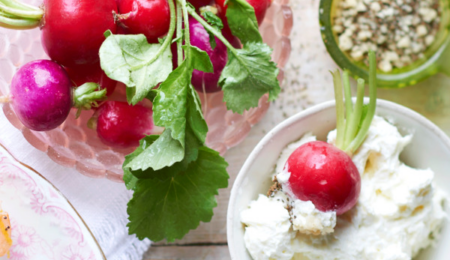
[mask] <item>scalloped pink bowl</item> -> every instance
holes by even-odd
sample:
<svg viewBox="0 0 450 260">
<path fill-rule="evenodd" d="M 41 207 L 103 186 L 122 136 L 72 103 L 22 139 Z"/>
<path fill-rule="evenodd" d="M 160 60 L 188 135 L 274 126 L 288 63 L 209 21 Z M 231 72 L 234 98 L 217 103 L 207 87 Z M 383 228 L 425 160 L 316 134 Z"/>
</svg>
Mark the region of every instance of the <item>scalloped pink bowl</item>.
<svg viewBox="0 0 450 260">
<path fill-rule="evenodd" d="M 79 172 L 89 177 L 98 178 L 105 178 L 118 182 L 122 182 L 122 164 L 125 156 L 135 149 L 114 149 L 105 145 L 100 141 L 95 132 L 87 127 L 87 122 L 92 115 L 91 111 L 83 112 L 80 118 L 75 119 L 75 111 L 73 110 L 66 121 L 59 128 L 46 132 L 36 132 L 28 129 L 20 123 L 10 105 L 5 103 L 2 110 L 9 122 L 22 132 L 23 136 L 32 146 L 44 152 L 54 161 L 66 167 L 74 167 Z M 268 96 L 264 96 L 260 99 L 258 107 L 246 111 L 243 115 L 235 114 L 227 110 L 223 98 L 222 92 L 209 94 L 199 93 L 202 103 L 203 110 L 209 129 L 206 141 L 207 145 L 223 154 L 230 148 L 235 146 L 244 140 L 254 124 L 260 121 L 269 108 Z M 38 59 L 48 59 L 41 45 L 39 30 L 17 31 L 0 28 L 0 95 L 5 95 L 9 93 L 9 85 L 14 74 L 20 66 L 30 61 Z M 272 58 L 278 65 L 280 72 L 278 77 L 281 83 L 284 76 L 284 68 L 289 58 L 291 50 L 291 45 L 289 37 L 293 24 L 292 10 L 289 6 L 289 0 L 274 0 L 266 15 L 264 22 L 260 25 L 260 30 L 265 42 L 274 49 Z M 112 97 L 114 99 L 122 99 L 124 95 L 124 87 L 119 85 Z M 31 0 L 23 2 L 38 6 L 42 1 Z"/>
</svg>

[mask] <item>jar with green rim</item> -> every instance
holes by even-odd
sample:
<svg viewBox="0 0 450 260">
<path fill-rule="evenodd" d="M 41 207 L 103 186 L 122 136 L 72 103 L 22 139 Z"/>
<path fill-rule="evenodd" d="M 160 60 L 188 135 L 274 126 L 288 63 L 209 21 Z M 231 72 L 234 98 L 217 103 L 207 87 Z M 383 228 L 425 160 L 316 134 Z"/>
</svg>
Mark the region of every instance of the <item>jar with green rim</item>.
<svg viewBox="0 0 450 260">
<path fill-rule="evenodd" d="M 440 25 L 432 44 L 426 48 L 421 58 L 404 67 L 391 69 L 393 70 L 389 72 L 384 72 L 378 69 L 377 76 L 378 86 L 386 88 L 400 88 L 413 85 L 429 77 L 438 73 L 443 73 L 450 76 L 450 36 L 449 32 L 450 22 L 450 15 L 449 0 L 439 0 L 440 13 Z M 341 0 L 321 0 L 319 10 L 319 19 L 322 38 L 329 53 L 340 68 L 347 69 L 353 76 L 362 78 L 368 80 L 368 66 L 362 61 L 356 61 L 346 52 L 341 50 L 338 41 L 338 35 L 333 28 L 335 19 Z"/>
</svg>

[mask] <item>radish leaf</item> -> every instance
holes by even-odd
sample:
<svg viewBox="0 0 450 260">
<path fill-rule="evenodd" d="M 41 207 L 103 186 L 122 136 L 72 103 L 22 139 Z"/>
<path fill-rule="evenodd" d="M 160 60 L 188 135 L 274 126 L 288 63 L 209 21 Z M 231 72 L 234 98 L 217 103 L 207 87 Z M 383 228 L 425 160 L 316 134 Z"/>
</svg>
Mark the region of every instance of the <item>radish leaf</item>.
<svg viewBox="0 0 450 260">
<path fill-rule="evenodd" d="M 222 20 L 217 16 L 210 11 L 201 11 L 201 14 L 209 24 L 214 28 L 219 31 L 221 31 L 222 30 L 224 26 Z M 211 48 L 214 50 L 217 45 L 216 40 L 214 34 L 207 30 L 207 31 L 209 35 L 209 39 Z"/>
<path fill-rule="evenodd" d="M 142 153 L 137 156 L 130 162 L 123 167 L 129 168 L 132 170 L 136 170 L 140 169 L 144 170 L 150 168 L 156 171 L 165 167 L 170 166 L 179 161 L 183 160 L 185 155 L 184 150 L 181 146 L 180 142 L 172 138 L 171 133 L 171 129 L 166 129 L 150 146 L 142 151 Z"/>
<path fill-rule="evenodd" d="M 269 92 L 269 100 L 274 100 L 278 95 L 280 91 L 280 87 L 277 78 L 279 71 L 275 63 L 271 61 L 271 55 L 272 51 L 270 47 L 263 43 L 247 43 L 244 48 L 233 51 L 229 51 L 229 58 L 219 80 L 219 84 L 222 88 L 224 93 L 224 99 L 228 108 L 237 113 L 242 113 L 249 108 L 258 106 L 258 102 L 262 95 Z"/>
<path fill-rule="evenodd" d="M 243 44 L 251 42 L 262 42 L 262 37 L 258 29 L 258 24 L 255 13 L 254 8 L 245 0 L 228 0 L 226 4 L 228 5 L 226 15 L 228 23 L 233 35 L 239 38 Z"/>
<path fill-rule="evenodd" d="M 212 63 L 207 53 L 204 51 L 195 46 L 187 45 L 181 47 L 185 50 L 185 51 L 190 53 L 190 60 L 192 68 L 205 72 L 209 73 L 213 73 L 214 71 Z"/>
<path fill-rule="evenodd" d="M 130 234 L 136 234 L 139 239 L 149 238 L 153 241 L 158 241 L 165 238 L 170 242 L 176 239 L 181 239 L 189 230 L 197 228 L 200 222 L 206 222 L 210 221 L 213 215 L 213 208 L 218 205 L 214 195 L 218 195 L 218 189 L 227 187 L 229 177 L 226 171 L 228 165 L 222 157 L 217 152 L 205 147 L 200 148 L 197 160 L 189 164 L 187 168 L 176 173 L 174 177 L 163 180 L 157 179 L 141 179 L 136 182 L 133 197 L 128 204 L 129 223 L 128 224 Z"/>
<path fill-rule="evenodd" d="M 160 51 L 162 44 L 149 44 L 145 36 L 141 34 L 139 35 L 116 35 L 110 34 L 103 43 L 99 51 L 101 66 L 104 71 L 110 78 L 123 83 L 129 88 L 133 88 L 133 90 L 127 92 L 127 97 L 130 103 L 135 104 L 144 99 L 151 89 L 155 87 L 158 83 L 163 82 L 168 76 L 172 70 L 172 54 L 170 48 L 166 48 L 161 54 Z M 148 60 L 155 60 L 147 65 Z"/>
</svg>

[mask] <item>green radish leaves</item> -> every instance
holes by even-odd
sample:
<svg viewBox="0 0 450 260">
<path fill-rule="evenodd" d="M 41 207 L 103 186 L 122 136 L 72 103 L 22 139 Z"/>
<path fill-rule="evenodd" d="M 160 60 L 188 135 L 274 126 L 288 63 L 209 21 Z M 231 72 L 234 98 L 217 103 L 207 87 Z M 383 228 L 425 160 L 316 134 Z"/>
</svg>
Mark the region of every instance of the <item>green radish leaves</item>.
<svg viewBox="0 0 450 260">
<path fill-rule="evenodd" d="M 163 52 L 160 52 L 162 44 L 149 44 L 145 36 L 141 34 L 139 35 L 114 35 L 109 32 L 106 39 L 101 46 L 99 54 L 102 68 L 108 77 L 117 81 L 124 83 L 127 87 L 127 96 L 128 102 L 134 105 L 146 97 L 149 92 L 153 88 L 159 83 L 165 81 L 172 70 L 172 54 L 170 48 L 166 48 Z"/>
<path fill-rule="evenodd" d="M 221 19 L 210 11 L 202 11 L 201 14 L 209 24 L 217 30 L 220 31 L 222 30 L 224 26 Z M 212 49 L 216 49 L 215 48 L 217 45 L 214 34 L 210 33 L 212 32 L 207 31 L 209 35 L 210 43 Z"/>
<path fill-rule="evenodd" d="M 222 72 L 218 84 L 221 86 L 224 93 L 224 99 L 228 109 L 241 114 L 246 110 L 258 106 L 258 101 L 265 93 L 269 93 L 269 100 L 273 100 L 277 97 L 281 90 L 277 78 L 279 71 L 275 63 L 271 61 L 272 49 L 267 45 L 258 40 L 245 42 L 243 49 L 235 49 L 223 36 L 220 31 L 209 24 L 192 9 L 188 9 L 190 15 L 203 25 L 208 32 L 213 34 L 227 46 L 228 50 L 228 61 Z M 251 13 L 241 12 L 239 17 L 232 15 L 235 25 L 245 27 L 245 26 L 239 23 L 252 17 L 256 20 L 253 8 L 250 5 Z M 235 2 L 238 9 L 242 9 L 240 4 L 241 0 L 228 1 Z M 258 31 L 254 32 L 248 28 L 246 30 L 256 33 L 261 37 Z M 230 11 L 230 4 L 227 11 L 227 17 Z M 228 22 L 231 23 L 230 16 Z"/>
<path fill-rule="evenodd" d="M 175 173 L 173 177 L 162 180 L 157 178 L 149 179 L 139 179 L 135 184 L 134 195 L 128 206 L 128 211 L 130 223 L 128 225 L 130 233 L 136 234 L 139 239 L 149 238 L 153 241 L 158 241 L 166 238 L 170 243 L 176 239 L 181 239 L 189 230 L 197 228 L 200 221 L 209 222 L 213 215 L 213 208 L 218 205 L 214 195 L 218 195 L 218 189 L 227 187 L 229 177 L 226 171 L 227 164 L 223 158 L 216 152 L 203 146 L 199 151 L 197 161 L 190 164 L 185 168 L 181 168 Z"/>
<path fill-rule="evenodd" d="M 218 193 L 218 189 L 228 187 L 227 163 L 219 154 L 205 146 L 208 128 L 204 118 L 199 97 L 191 83 L 192 74 L 195 69 L 208 73 L 214 72 L 213 65 L 207 53 L 190 44 L 190 37 L 188 13 L 205 27 L 209 35 L 210 44 L 214 48 L 217 40 L 221 41 L 228 47 L 228 61 L 222 73 L 219 83 L 224 92 L 224 98 L 229 109 L 241 113 L 250 108 L 258 106 L 258 100 L 267 92 L 271 101 L 281 92 L 277 79 L 278 69 L 271 59 L 272 49 L 262 42 L 253 8 L 244 0 L 229 0 L 227 15 L 232 32 L 244 43 L 244 49 L 237 50 L 220 34 L 224 23 L 210 11 L 202 12 L 204 19 L 184 0 L 178 0 L 177 11 L 171 6 L 171 24 L 168 38 L 163 39 L 159 44 L 149 44 L 144 35 L 112 35 L 110 31 L 105 33 L 106 39 L 100 49 L 101 66 L 109 78 L 125 83 L 128 102 L 134 105 L 146 98 L 153 102 L 153 118 L 155 125 L 166 128 L 161 135 L 145 136 L 134 152 L 126 156 L 123 166 L 124 178 L 127 189 L 135 191 L 128 205 L 129 221 L 128 225 L 130 234 L 136 234 L 139 239 L 148 238 L 154 241 L 180 239 L 190 230 L 196 228 L 201 221 L 206 222 L 210 221 L 213 215 L 213 208 L 217 206 L 215 197 Z M 177 42 L 178 67 L 173 71 L 170 43 Z M 173 39 L 176 23 L 177 39 Z"/>
<path fill-rule="evenodd" d="M 269 100 L 274 100 L 278 95 L 281 90 L 277 79 L 278 69 L 275 63 L 271 61 L 271 56 L 272 50 L 265 43 L 246 43 L 243 49 L 236 50 L 236 53 L 229 51 L 229 57 L 228 62 L 224 69 L 220 78 L 219 83 L 224 92 L 224 100 L 227 104 L 228 109 L 238 113 L 242 113 L 249 108 L 258 106 L 258 102 L 262 95 L 269 92 Z"/>
<path fill-rule="evenodd" d="M 218 189 L 227 187 L 229 177 L 226 171 L 227 164 L 218 153 L 204 146 L 208 128 L 203 117 L 200 100 L 197 93 L 191 84 L 191 79 L 194 69 L 206 72 L 213 72 L 213 66 L 207 53 L 193 46 L 187 44 L 182 47 L 186 59 L 173 71 L 169 73 L 157 89 L 146 89 L 145 96 L 153 101 L 154 123 L 159 126 L 166 128 L 160 136 L 148 136 L 141 140 L 140 145 L 134 152 L 126 157 L 123 166 L 125 183 L 127 188 L 134 191 L 133 197 L 128 206 L 129 222 L 128 226 L 130 234 L 136 234 L 140 239 L 149 238 L 154 241 L 165 239 L 171 241 L 182 238 L 190 230 L 196 228 L 201 221 L 207 222 L 211 220 L 213 213 L 213 209 L 217 204 L 215 197 L 218 193 Z M 138 87 L 133 96 L 138 96 Z M 121 67 L 117 71 L 124 71 Z"/>
<path fill-rule="evenodd" d="M 228 22 L 230 28 L 233 34 L 240 39 L 243 44 L 250 42 L 255 42 L 257 43 L 262 42 L 262 38 L 258 29 L 258 24 L 253 7 L 245 0 L 229 0 L 226 2 L 227 8 L 226 15 Z"/>
</svg>

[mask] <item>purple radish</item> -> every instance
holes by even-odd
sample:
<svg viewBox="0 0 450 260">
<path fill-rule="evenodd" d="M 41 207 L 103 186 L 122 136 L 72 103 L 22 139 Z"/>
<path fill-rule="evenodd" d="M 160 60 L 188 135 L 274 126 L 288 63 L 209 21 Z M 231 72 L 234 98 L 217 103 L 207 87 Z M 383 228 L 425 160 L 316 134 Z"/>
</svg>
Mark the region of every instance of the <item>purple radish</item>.
<svg viewBox="0 0 450 260">
<path fill-rule="evenodd" d="M 66 72 L 59 64 L 49 60 L 38 60 L 27 63 L 19 69 L 12 79 L 10 96 L 1 98 L 5 102 L 10 102 L 19 120 L 28 128 L 35 131 L 46 131 L 54 129 L 63 123 L 66 119 L 72 107 L 77 107 L 81 113 L 81 109 L 90 109 L 92 105 L 96 105 L 95 101 L 105 98 L 106 90 L 97 91 L 98 85 L 94 83 L 87 83 L 76 89 L 71 88 L 73 85 Z"/>
<path fill-rule="evenodd" d="M 201 92 L 216 92 L 222 89 L 218 86 L 218 82 L 222 71 L 226 64 L 228 59 L 227 48 L 221 41 L 216 38 L 216 42 L 217 46 L 212 50 L 209 40 L 209 35 L 202 25 L 198 21 L 191 17 L 190 16 L 189 21 L 190 37 L 191 45 L 195 46 L 204 51 L 208 54 L 211 60 L 214 69 L 214 73 L 206 73 L 198 70 L 194 70 L 191 82 L 195 88 L 197 90 Z"/>
</svg>

